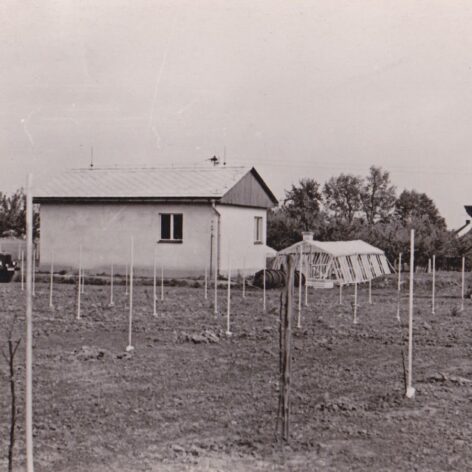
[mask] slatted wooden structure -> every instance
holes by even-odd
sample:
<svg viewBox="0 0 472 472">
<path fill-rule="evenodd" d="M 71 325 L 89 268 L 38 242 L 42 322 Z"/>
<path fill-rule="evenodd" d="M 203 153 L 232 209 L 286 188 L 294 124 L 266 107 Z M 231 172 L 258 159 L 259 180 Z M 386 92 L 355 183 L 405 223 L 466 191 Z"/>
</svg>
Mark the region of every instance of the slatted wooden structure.
<svg viewBox="0 0 472 472">
<path fill-rule="evenodd" d="M 289 254 L 294 256 L 298 268 L 300 257 L 302 257 L 302 268 L 307 281 L 307 285 L 317 288 L 332 288 L 334 284 L 345 285 L 366 282 L 380 276 L 390 274 L 391 270 L 389 263 L 383 251 L 361 240 L 328 242 L 314 241 L 309 234 L 304 236 L 304 240 L 293 245 L 279 252 L 274 261 L 273 268 L 280 269 L 285 256 Z"/>
</svg>

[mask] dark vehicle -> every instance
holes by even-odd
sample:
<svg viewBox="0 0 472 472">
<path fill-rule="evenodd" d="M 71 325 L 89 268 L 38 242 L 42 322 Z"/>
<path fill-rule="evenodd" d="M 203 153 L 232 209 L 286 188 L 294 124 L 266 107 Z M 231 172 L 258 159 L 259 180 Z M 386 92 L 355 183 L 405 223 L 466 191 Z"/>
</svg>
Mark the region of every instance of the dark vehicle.
<svg viewBox="0 0 472 472">
<path fill-rule="evenodd" d="M 11 281 L 15 273 L 16 267 L 16 262 L 13 261 L 11 255 L 4 253 L 0 253 L 0 283 L 6 283 Z"/>
</svg>

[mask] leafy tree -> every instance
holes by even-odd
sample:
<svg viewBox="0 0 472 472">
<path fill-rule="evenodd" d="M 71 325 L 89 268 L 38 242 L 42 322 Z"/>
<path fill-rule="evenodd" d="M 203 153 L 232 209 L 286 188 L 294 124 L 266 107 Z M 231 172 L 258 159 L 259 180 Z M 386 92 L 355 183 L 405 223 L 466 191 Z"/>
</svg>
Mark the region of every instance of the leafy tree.
<svg viewBox="0 0 472 472">
<path fill-rule="evenodd" d="M 297 223 L 287 215 L 283 208 L 277 208 L 279 209 L 269 210 L 267 218 L 267 245 L 278 251 L 295 243 L 300 240 L 300 232 Z"/>
<path fill-rule="evenodd" d="M 404 190 L 400 195 L 395 203 L 394 216 L 406 225 L 414 224 L 415 221 L 422 219 L 425 224 L 425 219 L 432 225 L 438 229 L 445 230 L 446 228 L 446 221 L 440 214 L 433 200 L 424 193 L 420 193 L 414 190 Z"/>
<path fill-rule="evenodd" d="M 0 236 L 5 235 L 12 235 L 22 237 L 26 235 L 26 196 L 21 188 L 10 196 L 7 195 L 0 192 Z M 33 237 L 36 238 L 39 236 L 39 211 L 37 207 L 33 207 Z"/>
<path fill-rule="evenodd" d="M 293 185 L 289 191 L 286 191 L 286 197 L 283 205 L 283 209 L 287 216 L 295 222 L 298 226 L 299 230 L 304 231 L 314 230 L 315 222 L 320 213 L 322 201 L 322 196 L 320 190 L 320 185 L 313 179 L 301 179 L 298 186 Z"/>
<path fill-rule="evenodd" d="M 362 194 L 362 180 L 360 177 L 341 173 L 339 176 L 330 178 L 324 185 L 323 192 L 324 200 L 327 210 L 331 211 L 336 219 L 346 221 L 350 225 L 362 207 L 361 192 Z"/>
<path fill-rule="evenodd" d="M 367 222 L 372 225 L 377 222 L 386 221 L 388 217 L 391 213 L 394 207 L 396 199 L 396 189 L 390 182 L 389 171 L 383 171 L 381 167 L 371 166 L 369 175 L 366 178 L 361 194 L 362 206 Z"/>
</svg>

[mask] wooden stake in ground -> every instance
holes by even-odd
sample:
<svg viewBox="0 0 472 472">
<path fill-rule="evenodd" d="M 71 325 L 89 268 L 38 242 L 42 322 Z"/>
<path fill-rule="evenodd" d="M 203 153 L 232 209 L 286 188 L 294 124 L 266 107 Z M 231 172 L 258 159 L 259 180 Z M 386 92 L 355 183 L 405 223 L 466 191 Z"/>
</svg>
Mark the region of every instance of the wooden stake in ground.
<svg viewBox="0 0 472 472">
<path fill-rule="evenodd" d="M 433 255 L 432 258 L 432 314 L 435 314 L 435 278 L 436 274 L 435 259 L 435 255 Z"/>
<path fill-rule="evenodd" d="M 308 288 L 307 281 L 309 268 L 308 263 L 308 254 L 305 261 L 305 281 L 304 285 L 305 289 L 305 305 L 307 308 L 308 304 Z"/>
<path fill-rule="evenodd" d="M 55 253 L 51 252 L 51 258 L 50 277 L 50 285 L 49 302 L 49 306 L 51 309 L 54 308 L 53 303 L 53 284 L 54 264 L 54 254 Z"/>
<path fill-rule="evenodd" d="M 132 332 L 133 310 L 133 284 L 134 262 L 134 238 L 132 235 L 131 240 L 131 255 L 129 275 L 129 324 L 128 341 L 128 345 L 125 350 L 128 352 L 135 350 L 132 344 Z"/>
<path fill-rule="evenodd" d="M 32 344 L 32 293 L 33 271 L 33 215 L 32 192 L 32 175 L 29 173 L 27 182 L 26 203 L 26 300 L 26 345 L 25 372 L 26 376 L 25 387 L 25 434 L 26 456 L 26 472 L 34 472 L 33 449 L 33 425 L 32 390 L 33 386 L 32 379 L 32 363 L 33 359 Z"/>
<path fill-rule="evenodd" d="M 10 438 L 8 448 L 8 472 L 13 472 L 13 456 L 15 441 L 15 433 L 18 413 L 16 403 L 17 398 L 16 389 L 15 360 L 16 353 L 21 341 L 21 338 L 15 341 L 12 338 L 15 317 L 8 336 L 7 344 L 8 342 L 8 350 L 6 354 L 3 350 L 2 353 L 9 367 L 9 371 L 8 380 L 10 384 L 10 403 L 11 407 L 10 414 Z"/>
<path fill-rule="evenodd" d="M 227 322 L 226 333 L 227 337 L 232 335 L 230 328 L 230 324 L 231 302 L 231 267 L 229 259 L 228 262 L 228 276 L 227 297 Z"/>
<path fill-rule="evenodd" d="M 299 257 L 299 263 L 298 292 L 298 311 L 297 324 L 297 328 L 300 329 L 301 327 L 301 313 L 302 307 L 301 309 L 302 297 L 302 265 L 303 251 L 302 246 L 300 246 Z"/>
<path fill-rule="evenodd" d="M 369 298 L 368 303 L 371 304 L 372 304 L 372 281 L 373 280 L 369 279 L 368 284 L 369 294 Z"/>
<path fill-rule="evenodd" d="M 279 407 L 277 417 L 277 432 L 280 425 L 280 434 L 283 440 L 288 441 L 290 432 L 290 393 L 291 371 L 291 325 L 293 305 L 294 269 L 293 256 L 287 256 L 287 281 L 285 291 L 285 300 L 281 305 L 279 329 L 280 348 L 279 361 Z"/>
<path fill-rule="evenodd" d="M 33 245 L 32 256 L 33 257 L 32 264 L 32 296 L 34 297 L 36 294 L 35 287 L 36 283 L 35 285 L 36 264 L 36 251 Z"/>
<path fill-rule="evenodd" d="M 160 300 L 163 301 L 164 299 L 164 268 L 162 264 L 161 269 L 161 283 Z"/>
<path fill-rule="evenodd" d="M 24 251 L 21 251 L 21 291 L 24 291 Z"/>
<path fill-rule="evenodd" d="M 401 292 L 401 282 L 402 262 L 402 253 L 399 254 L 398 267 L 398 274 L 397 295 L 397 320 L 400 321 L 400 312 Z"/>
<path fill-rule="evenodd" d="M 245 266 L 245 258 L 243 258 L 243 262 L 242 281 L 242 298 L 245 299 L 246 297 L 246 285 Z"/>
<path fill-rule="evenodd" d="M 354 312 L 353 323 L 356 324 L 358 323 L 357 316 L 358 298 L 358 286 L 357 282 L 355 282 L 354 287 L 354 304 L 353 308 Z"/>
<path fill-rule="evenodd" d="M 207 267 L 205 267 L 204 280 L 204 299 L 207 300 L 208 298 L 208 272 Z"/>
<path fill-rule="evenodd" d="M 428 262 L 428 273 L 431 273 L 431 260 L 429 257 Z"/>
<path fill-rule="evenodd" d="M 214 273 L 214 315 L 217 316 L 218 314 L 218 270 L 216 265 Z M 217 261 L 215 261 L 215 264 L 217 264 Z"/>
<path fill-rule="evenodd" d="M 264 265 L 263 272 L 263 313 L 266 313 L 266 269 Z"/>
<path fill-rule="evenodd" d="M 465 289 L 465 257 L 462 257 L 462 263 L 461 282 L 461 311 L 464 311 L 464 307 Z"/>
<path fill-rule="evenodd" d="M 412 385 L 412 365 L 413 343 L 413 307 L 414 285 L 414 253 L 415 247 L 414 243 L 415 239 L 415 231 L 411 229 L 410 244 L 410 270 L 409 293 L 409 315 L 408 348 L 408 374 L 407 379 L 406 398 L 413 398 L 415 394 L 415 389 Z"/>
<path fill-rule="evenodd" d="M 110 301 L 108 306 L 111 307 L 115 306 L 114 305 L 114 296 L 113 298 L 114 292 L 113 294 L 114 286 L 114 266 L 115 265 L 111 264 L 110 281 Z"/>
<path fill-rule="evenodd" d="M 81 291 L 82 276 L 81 271 L 82 273 L 82 246 L 80 246 L 79 249 L 79 261 L 78 276 L 77 305 L 77 320 L 81 319 L 81 295 L 82 289 Z"/>
<path fill-rule="evenodd" d="M 340 282 L 339 287 L 339 305 L 343 305 L 343 286 L 342 282 Z"/>
<path fill-rule="evenodd" d="M 157 262 L 157 258 L 156 249 L 154 250 L 153 271 L 153 316 L 156 317 L 158 316 L 157 311 Z"/>
</svg>

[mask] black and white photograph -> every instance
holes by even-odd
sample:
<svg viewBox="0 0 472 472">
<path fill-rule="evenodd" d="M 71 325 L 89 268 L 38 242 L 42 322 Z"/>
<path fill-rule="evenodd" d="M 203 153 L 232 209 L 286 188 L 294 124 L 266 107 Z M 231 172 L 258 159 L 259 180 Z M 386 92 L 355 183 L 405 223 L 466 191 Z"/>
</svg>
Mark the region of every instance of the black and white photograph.
<svg viewBox="0 0 472 472">
<path fill-rule="evenodd" d="M 1 0 L 0 15 L 0 472 L 472 472 L 472 2 L 465 0 Z"/>
</svg>

